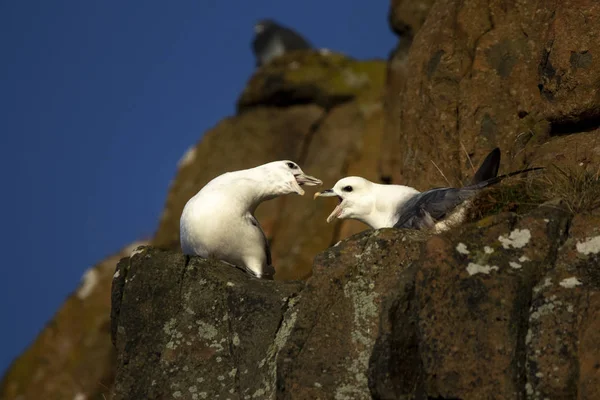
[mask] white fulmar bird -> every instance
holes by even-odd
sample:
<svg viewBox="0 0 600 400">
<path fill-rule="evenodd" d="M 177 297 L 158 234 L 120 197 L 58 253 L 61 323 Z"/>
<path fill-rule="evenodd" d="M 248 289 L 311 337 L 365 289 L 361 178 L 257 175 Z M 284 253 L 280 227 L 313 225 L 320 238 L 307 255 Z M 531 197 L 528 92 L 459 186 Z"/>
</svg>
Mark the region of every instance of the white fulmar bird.
<svg viewBox="0 0 600 400">
<path fill-rule="evenodd" d="M 466 217 L 465 212 L 470 203 L 470 199 L 484 188 L 497 183 L 508 177 L 543 168 L 538 167 L 516 171 L 505 175 L 497 176 L 501 155 L 499 148 L 495 148 L 488 155 L 482 163 L 469 185 L 461 188 L 436 188 L 421 192 L 410 186 L 377 184 L 360 177 L 347 177 L 340 180 L 330 189 L 315 193 L 315 197 L 338 197 L 340 202 L 326 220 L 330 223 L 334 218 L 343 219 L 355 219 L 367 224 L 374 229 L 389 227 L 412 229 L 428 229 L 438 233 L 445 231 L 462 223 Z"/>
<path fill-rule="evenodd" d="M 180 242 L 183 253 L 189 255 L 196 255 L 206 258 L 217 259 L 244 269 L 260 278 L 272 278 L 274 273 L 269 246 L 266 237 L 254 215 L 255 209 L 264 201 L 283 195 L 294 193 L 304 195 L 303 185 L 313 186 L 323 184 L 319 179 L 305 174 L 295 162 L 285 160 L 272 162 L 253 168 L 223 174 L 213 179 L 188 201 L 184 208 L 180 221 Z"/>
</svg>

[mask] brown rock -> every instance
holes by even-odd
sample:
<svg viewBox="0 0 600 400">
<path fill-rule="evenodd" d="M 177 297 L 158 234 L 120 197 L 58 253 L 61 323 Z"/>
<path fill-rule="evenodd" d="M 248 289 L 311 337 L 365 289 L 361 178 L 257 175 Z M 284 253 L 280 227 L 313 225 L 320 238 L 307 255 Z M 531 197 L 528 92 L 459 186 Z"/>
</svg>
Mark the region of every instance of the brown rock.
<svg viewBox="0 0 600 400">
<path fill-rule="evenodd" d="M 484 228 L 475 228 L 471 225 L 451 234 L 433 237 L 427 242 L 416 278 L 415 288 L 419 318 L 419 345 L 425 378 L 425 390 L 430 397 L 473 399 L 493 398 L 498 399 L 517 399 L 523 390 L 525 377 L 524 370 L 525 358 L 524 343 L 528 322 L 528 311 L 532 290 L 542 270 L 547 268 L 547 259 L 555 252 L 568 220 L 568 215 L 556 207 L 537 211 L 518 222 L 512 218 L 495 217 L 496 222 L 486 223 Z"/>
<path fill-rule="evenodd" d="M 435 0 L 392 0 L 388 18 L 391 29 L 398 35 L 404 37 L 413 37 L 423 24 L 431 7 Z"/>
<path fill-rule="evenodd" d="M 527 350 L 527 393 L 532 398 L 546 398 L 569 399 L 573 398 L 592 399 L 600 396 L 599 327 L 600 291 L 600 213 L 595 215 L 575 216 L 569 230 L 570 236 L 558 253 L 556 268 L 545 275 L 534 289 L 534 294 L 529 317 L 529 330 L 526 338 Z"/>
<path fill-rule="evenodd" d="M 399 152 L 384 169 L 391 171 L 393 180 L 422 188 L 447 184 L 432 162 L 441 167 L 452 184 L 458 184 L 471 174 L 467 153 L 476 165 L 491 147 L 499 146 L 504 152 L 502 171 L 517 169 L 546 158 L 542 144 L 556 140 L 558 136 L 598 129 L 599 89 L 597 84 L 600 72 L 589 67 L 589 61 L 599 49 L 598 27 L 590 25 L 599 8 L 596 2 L 552 1 L 539 8 L 536 2 L 519 2 L 506 6 L 500 3 L 470 2 L 459 0 L 440 0 L 433 5 L 425 22 L 414 38 L 406 68 L 411 71 L 398 102 L 392 109 L 399 110 L 394 141 L 399 143 Z M 590 152 L 596 164 L 600 161 L 600 153 Z M 579 145 L 585 148 L 585 139 Z"/>
<path fill-rule="evenodd" d="M 104 260 L 86 272 L 81 285 L 75 293 L 69 297 L 54 318 L 44 329 L 25 353 L 15 360 L 4 377 L 0 389 L 0 398 L 8 400 L 15 399 L 71 399 L 84 397 L 89 399 L 107 397 L 113 382 L 116 353 L 110 341 L 110 300 L 109 294 L 116 263 L 121 258 L 128 255 L 137 247 L 147 243 L 136 242 Z"/>
<path fill-rule="evenodd" d="M 294 399 L 419 399 L 438 398 L 451 399 L 596 398 L 600 387 L 598 336 L 600 316 L 599 285 L 600 214 L 572 217 L 559 202 L 546 204 L 521 217 L 511 213 L 496 215 L 439 236 L 393 229 L 370 230 L 354 236 L 326 250 L 315 259 L 314 272 L 305 285 L 257 280 L 228 265 L 149 248 L 120 263 L 113 289 L 113 324 L 119 356 L 115 398 L 161 398 L 168 396 L 194 400 L 194 395 Z"/>
<path fill-rule="evenodd" d="M 141 252 L 121 261 L 118 266 L 119 276 L 114 280 L 112 296 L 113 308 L 112 324 L 116 346 L 119 353 L 113 399 L 159 399 L 172 398 L 191 399 L 242 398 L 249 396 L 256 398 L 270 398 L 275 386 L 275 358 L 286 339 L 294 319 L 297 293 L 301 290 L 303 284 L 277 282 L 257 279 L 240 270 L 219 262 L 187 257 L 180 253 L 144 248 Z"/>
<path fill-rule="evenodd" d="M 384 122 L 382 142 L 379 151 L 379 178 L 382 182 L 389 183 L 398 183 L 393 181 L 395 174 L 393 168 L 397 167 L 397 160 L 403 149 L 400 148 L 401 143 L 398 139 L 399 131 L 398 133 L 400 117 L 402 113 L 401 104 L 401 95 L 405 88 L 406 80 L 410 72 L 407 68 L 407 63 L 409 51 L 412 43 L 412 39 L 401 38 L 399 43 L 388 61 L 384 102 Z"/>
<path fill-rule="evenodd" d="M 371 399 L 369 386 L 387 386 L 381 376 L 368 377 L 369 363 L 384 363 L 379 357 L 389 360 L 389 343 L 384 339 L 376 340 L 385 333 L 391 335 L 391 322 L 386 317 L 391 310 L 399 306 L 394 302 L 399 297 L 407 297 L 406 292 L 411 292 L 414 273 L 411 262 L 418 256 L 419 242 L 406 240 L 401 231 L 389 229 L 380 231 L 370 231 L 354 237 L 320 255 L 315 261 L 315 271 L 301 294 L 296 321 L 278 360 L 278 378 L 281 398 L 290 399 L 342 398 L 347 399 Z M 405 360 L 409 365 L 397 367 L 403 370 L 410 370 L 409 366 L 417 360 L 413 357 Z M 416 378 L 416 374 L 408 374 L 413 377 L 413 382 L 403 382 L 404 389 L 411 388 Z M 387 370 L 387 365 L 372 366 L 373 371 Z M 376 343 L 378 352 L 373 356 Z"/>
</svg>

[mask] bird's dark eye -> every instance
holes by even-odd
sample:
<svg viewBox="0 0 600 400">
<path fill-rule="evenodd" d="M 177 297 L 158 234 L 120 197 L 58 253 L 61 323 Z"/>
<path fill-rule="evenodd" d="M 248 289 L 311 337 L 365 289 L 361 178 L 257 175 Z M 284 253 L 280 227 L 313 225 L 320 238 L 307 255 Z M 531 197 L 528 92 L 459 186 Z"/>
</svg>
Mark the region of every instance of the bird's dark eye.
<svg viewBox="0 0 600 400">
<path fill-rule="evenodd" d="M 295 163 L 288 162 L 287 165 L 290 169 L 296 169 L 298 168 L 297 165 L 293 164 Z"/>
<path fill-rule="evenodd" d="M 352 192 L 353 190 L 352 186 L 348 186 L 350 185 L 344 187 L 341 189 L 345 192 Z"/>
</svg>

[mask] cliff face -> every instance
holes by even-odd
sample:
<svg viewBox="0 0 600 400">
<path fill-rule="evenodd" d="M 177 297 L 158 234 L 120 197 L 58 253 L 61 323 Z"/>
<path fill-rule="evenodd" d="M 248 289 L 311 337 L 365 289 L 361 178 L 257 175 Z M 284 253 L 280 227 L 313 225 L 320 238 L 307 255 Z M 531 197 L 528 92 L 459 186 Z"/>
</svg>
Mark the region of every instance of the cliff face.
<svg viewBox="0 0 600 400">
<path fill-rule="evenodd" d="M 598 398 L 600 387 L 600 372 L 598 368 L 600 315 L 600 213 L 575 218 L 558 203 L 544 205 L 521 217 L 508 213 L 492 216 L 439 237 L 392 229 L 364 232 L 335 245 L 316 257 L 313 274 L 305 283 L 260 281 L 220 264 L 149 247 L 119 263 L 113 287 L 113 338 L 119 353 L 114 399 L 146 398 L 315 399 L 434 399 Z"/>
<path fill-rule="evenodd" d="M 390 95 L 386 98 L 390 112 L 390 129 L 386 129 L 384 174 L 395 181 L 425 187 L 446 184 L 430 160 L 444 166 L 446 176 L 455 185 L 471 170 L 465 153 L 473 155 L 474 165 L 486 154 L 484 150 L 496 145 L 504 151 L 503 168 L 518 169 L 530 164 L 591 165 L 595 168 L 600 161 L 600 142 L 597 135 L 600 122 L 599 71 L 592 62 L 600 50 L 600 26 L 597 22 L 600 5 L 595 1 L 499 2 L 452 0 L 433 1 L 393 1 L 392 24 L 407 32 L 406 42 L 415 34 L 407 51 L 397 51 L 390 63 Z M 403 16 L 402 12 L 417 8 L 418 12 Z M 431 8 L 423 20 L 428 4 Z"/>
<path fill-rule="evenodd" d="M 119 357 L 109 340 L 109 288 L 117 259 L 130 255 L 134 246 L 96 266 L 34 343 L 11 367 L 0 387 L 0 399 L 108 398 L 118 364 L 115 396 L 209 398 L 218 393 L 223 398 L 267 398 L 274 393 L 280 398 L 554 398 L 595 398 L 598 387 L 597 314 L 598 214 L 576 214 L 598 200 L 585 185 L 595 185 L 600 157 L 599 71 L 593 67 L 600 40 L 599 5 L 592 1 L 513 2 L 419 1 L 392 0 L 388 22 L 401 39 L 387 61 L 357 61 L 335 53 L 297 52 L 285 56 L 257 70 L 237 102 L 237 113 L 214 126 L 182 157 L 151 247 L 121 263 L 113 288 L 113 333 Z M 532 210 L 525 218 L 506 213 L 436 238 L 390 230 L 367 232 L 330 247 L 367 227 L 355 221 L 324 223 L 334 204 L 291 195 L 262 204 L 256 213 L 271 243 L 277 282 L 256 282 L 236 270 L 177 255 L 179 217 L 186 201 L 217 174 L 280 159 L 292 159 L 329 185 L 344 175 L 360 175 L 374 181 L 410 184 L 420 189 L 466 181 L 476 166 L 494 145 L 503 148 L 501 173 L 525 166 L 558 166 L 568 172 L 566 187 L 546 182 L 576 215 L 551 207 L 536 209 L 529 198 L 520 201 Z M 514 192 L 498 207 L 495 196 L 485 195 L 487 209 L 522 210 Z M 281 282 L 311 276 L 306 284 Z M 144 294 L 139 283 L 156 290 Z"/>
</svg>

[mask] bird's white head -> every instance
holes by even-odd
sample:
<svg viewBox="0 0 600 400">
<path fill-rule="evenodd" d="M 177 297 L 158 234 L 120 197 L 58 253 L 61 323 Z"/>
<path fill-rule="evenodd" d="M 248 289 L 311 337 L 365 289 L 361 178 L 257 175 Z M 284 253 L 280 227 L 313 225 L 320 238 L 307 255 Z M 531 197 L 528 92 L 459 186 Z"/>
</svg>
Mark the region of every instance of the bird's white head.
<svg viewBox="0 0 600 400">
<path fill-rule="evenodd" d="M 294 193 L 301 195 L 305 193 L 301 186 L 312 186 L 321 185 L 322 181 L 314 177 L 304 173 L 297 163 L 287 160 L 282 160 L 269 163 L 260 167 L 265 174 L 265 178 L 270 189 L 270 194 L 272 197 Z"/>
<path fill-rule="evenodd" d="M 330 189 L 315 193 L 314 198 L 319 197 L 338 197 L 339 203 L 327 219 L 328 224 L 335 218 L 342 219 L 356 219 L 368 223 L 368 217 L 373 211 L 376 200 L 374 191 L 375 184 L 361 177 L 352 176 L 341 179 L 337 182 L 332 189 Z"/>
</svg>

